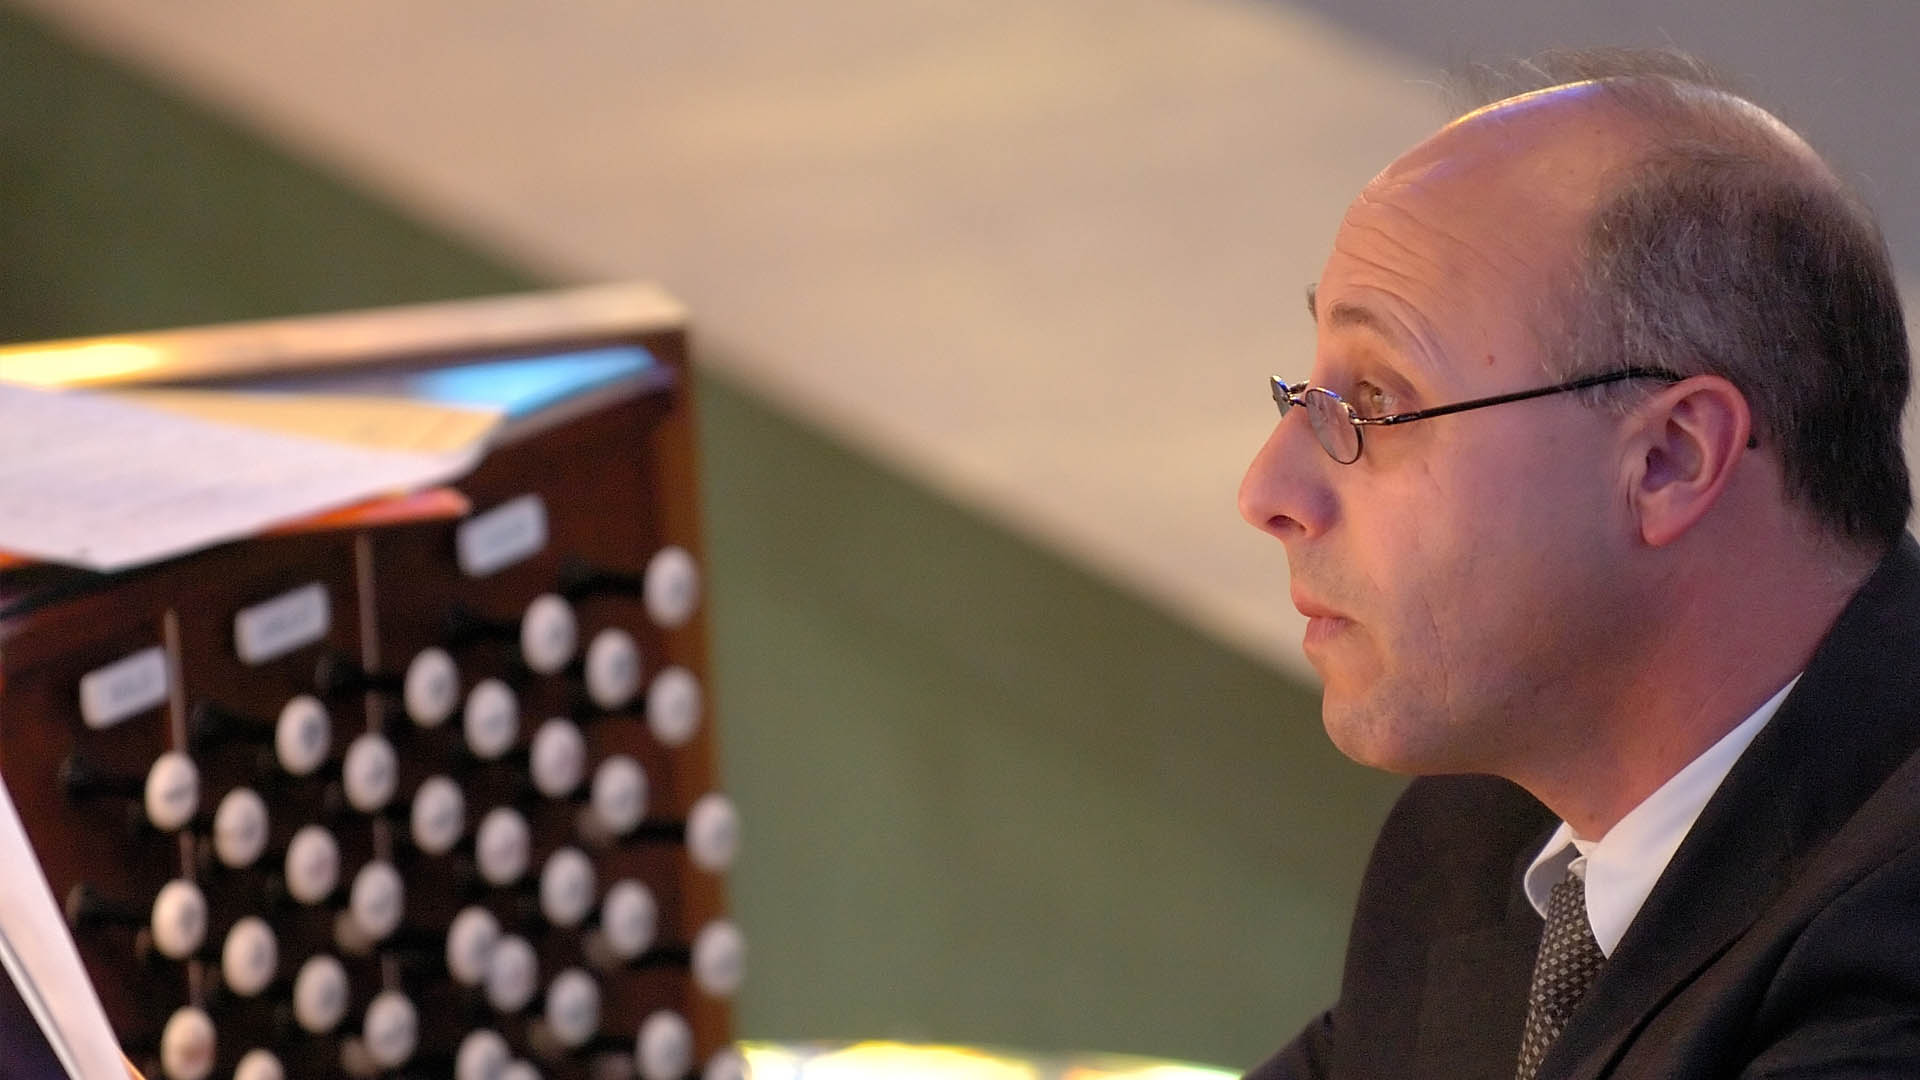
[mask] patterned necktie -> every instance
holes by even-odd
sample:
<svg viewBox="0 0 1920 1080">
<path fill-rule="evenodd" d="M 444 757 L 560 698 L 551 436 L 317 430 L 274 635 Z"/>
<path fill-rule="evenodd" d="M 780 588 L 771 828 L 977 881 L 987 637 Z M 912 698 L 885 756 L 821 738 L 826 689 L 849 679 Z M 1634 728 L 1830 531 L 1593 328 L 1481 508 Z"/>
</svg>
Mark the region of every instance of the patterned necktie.
<svg viewBox="0 0 1920 1080">
<path fill-rule="evenodd" d="M 1585 905 L 1584 880 L 1570 869 L 1564 879 L 1552 888 L 1529 993 L 1528 1011 L 1515 1080 L 1533 1080 L 1542 1061 L 1606 960 L 1593 936 Z"/>
</svg>

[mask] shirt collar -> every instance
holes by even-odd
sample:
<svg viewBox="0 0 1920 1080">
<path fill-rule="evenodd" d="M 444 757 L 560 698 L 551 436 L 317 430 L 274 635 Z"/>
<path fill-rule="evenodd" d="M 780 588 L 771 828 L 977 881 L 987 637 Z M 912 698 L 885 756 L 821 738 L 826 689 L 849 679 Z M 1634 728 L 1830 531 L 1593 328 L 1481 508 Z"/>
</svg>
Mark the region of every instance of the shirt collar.
<svg viewBox="0 0 1920 1080">
<path fill-rule="evenodd" d="M 1523 887 L 1532 906 L 1544 919 L 1550 892 L 1570 869 L 1584 879 L 1588 919 L 1602 953 L 1610 956 L 1688 832 L 1739 757 L 1780 706 L 1798 680 L 1798 674 L 1755 711 L 1625 815 L 1598 841 L 1579 839 L 1563 821 L 1527 869 Z"/>
</svg>

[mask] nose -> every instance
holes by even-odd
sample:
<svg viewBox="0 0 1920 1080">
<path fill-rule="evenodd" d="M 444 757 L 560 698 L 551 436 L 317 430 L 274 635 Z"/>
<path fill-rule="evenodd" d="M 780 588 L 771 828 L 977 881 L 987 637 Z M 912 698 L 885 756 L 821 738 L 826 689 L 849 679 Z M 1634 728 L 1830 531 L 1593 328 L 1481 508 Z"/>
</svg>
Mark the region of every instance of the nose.
<svg viewBox="0 0 1920 1080">
<path fill-rule="evenodd" d="M 1241 516 L 1253 526 L 1285 542 L 1318 537 L 1334 523 L 1337 507 L 1326 469 L 1336 467 L 1312 434 L 1306 415 L 1290 415 L 1278 422 L 1250 463 L 1239 488 L 1238 503 Z"/>
</svg>

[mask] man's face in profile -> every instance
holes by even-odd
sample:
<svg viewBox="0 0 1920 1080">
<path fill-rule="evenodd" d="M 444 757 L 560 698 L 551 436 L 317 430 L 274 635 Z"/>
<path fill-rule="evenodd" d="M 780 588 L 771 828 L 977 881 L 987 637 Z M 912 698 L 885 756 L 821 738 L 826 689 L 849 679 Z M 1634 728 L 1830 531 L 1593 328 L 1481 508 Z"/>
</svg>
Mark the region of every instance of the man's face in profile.
<svg viewBox="0 0 1920 1080">
<path fill-rule="evenodd" d="M 1323 719 L 1336 745 L 1360 762 L 1405 772 L 1493 771 L 1546 736 L 1537 720 L 1577 687 L 1582 662 L 1609 645 L 1608 626 L 1628 614 L 1610 586 L 1610 537 L 1622 523 L 1614 424 L 1607 412 L 1562 394 L 1398 426 L 1368 428 L 1358 461 L 1339 465 L 1319 445 L 1304 415 L 1286 417 L 1256 456 L 1241 487 L 1242 515 L 1286 544 L 1294 604 L 1310 618 L 1304 650 L 1325 684 Z M 1310 371 L 1285 373 L 1335 391 L 1363 416 L 1407 412 L 1549 383 L 1543 313 L 1570 271 L 1580 223 L 1594 201 L 1594 142 L 1568 149 L 1551 114 L 1570 110 L 1564 101 L 1513 106 L 1510 115 L 1461 121 L 1409 153 L 1368 186 L 1347 212 L 1312 300 L 1318 340 Z"/>
</svg>

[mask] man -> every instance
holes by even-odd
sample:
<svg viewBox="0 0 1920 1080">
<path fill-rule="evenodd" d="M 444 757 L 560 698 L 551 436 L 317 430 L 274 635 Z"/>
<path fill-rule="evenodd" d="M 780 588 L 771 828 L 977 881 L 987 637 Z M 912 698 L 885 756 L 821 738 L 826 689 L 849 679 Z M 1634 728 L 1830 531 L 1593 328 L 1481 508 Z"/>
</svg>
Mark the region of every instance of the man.
<svg viewBox="0 0 1920 1080">
<path fill-rule="evenodd" d="M 1465 115 L 1388 167 L 1351 205 L 1308 305 L 1319 333 L 1311 370 L 1273 388 L 1283 416 L 1246 474 L 1242 514 L 1286 545 L 1293 603 L 1310 619 L 1303 646 L 1324 683 L 1323 721 L 1335 744 L 1361 763 L 1418 775 L 1385 824 L 1361 891 L 1339 1000 L 1251 1078 L 1920 1076 L 1920 550 L 1903 532 L 1911 505 L 1898 428 L 1909 382 L 1907 344 L 1885 247 L 1870 216 L 1798 135 L 1671 53 L 1561 56 L 1541 66 L 1543 87 Z"/>
</svg>

